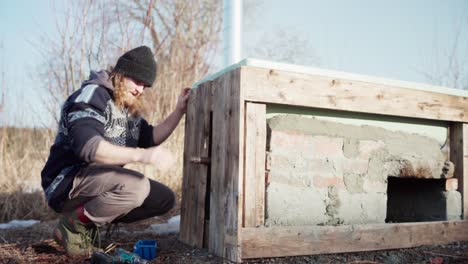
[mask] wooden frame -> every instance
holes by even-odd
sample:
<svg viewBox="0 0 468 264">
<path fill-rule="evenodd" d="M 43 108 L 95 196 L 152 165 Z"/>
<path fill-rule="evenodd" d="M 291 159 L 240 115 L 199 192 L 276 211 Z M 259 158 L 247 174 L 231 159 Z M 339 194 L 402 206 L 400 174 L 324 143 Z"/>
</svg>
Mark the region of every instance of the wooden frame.
<svg viewBox="0 0 468 264">
<path fill-rule="evenodd" d="M 198 247 L 206 247 L 215 254 L 237 262 L 250 258 L 315 254 L 411 247 L 436 243 L 444 243 L 468 239 L 468 97 L 457 96 L 433 92 L 403 88 L 392 85 L 349 80 L 317 75 L 245 66 L 227 72 L 213 80 L 202 83 L 195 91 L 190 100 L 186 121 L 186 127 L 180 239 L 185 243 Z M 266 105 L 271 103 L 308 107 L 446 121 L 450 122 L 450 159 L 456 166 L 455 174 L 462 197 L 463 220 L 457 221 L 339 226 L 264 227 L 265 193 Z"/>
</svg>

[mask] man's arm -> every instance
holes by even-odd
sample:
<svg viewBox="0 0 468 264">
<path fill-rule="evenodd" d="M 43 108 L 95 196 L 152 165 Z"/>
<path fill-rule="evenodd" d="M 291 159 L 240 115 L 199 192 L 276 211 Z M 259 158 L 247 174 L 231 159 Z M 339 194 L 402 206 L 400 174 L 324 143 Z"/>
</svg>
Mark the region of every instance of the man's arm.
<svg viewBox="0 0 468 264">
<path fill-rule="evenodd" d="M 165 163 L 170 164 L 171 160 L 167 159 L 172 156 L 162 147 L 143 149 L 126 147 L 114 145 L 104 139 L 104 128 L 105 118 L 104 113 L 107 103 L 111 99 L 106 89 L 98 86 L 86 86 L 82 91 L 91 95 L 89 96 L 78 96 L 69 102 L 68 110 L 66 115 L 68 126 L 68 135 L 70 139 L 70 147 L 79 159 L 87 163 L 97 162 L 96 163 L 112 165 L 123 165 L 136 162 L 150 164 L 159 164 L 163 166 Z"/>
<path fill-rule="evenodd" d="M 139 148 L 135 148 L 119 146 L 113 144 L 103 139 L 98 143 L 94 157 L 93 161 L 97 163 L 111 165 L 123 165 L 131 163 L 159 164 L 171 163 L 172 162 L 170 153 L 165 149 L 161 147 L 154 147 L 145 149 Z"/>
<path fill-rule="evenodd" d="M 187 105 L 190 94 L 191 88 L 184 88 L 180 95 L 179 95 L 176 107 L 176 109 L 162 122 L 153 128 L 153 139 L 156 145 L 158 145 L 165 141 L 171 134 L 177 126 L 181 119 L 187 111 Z"/>
</svg>

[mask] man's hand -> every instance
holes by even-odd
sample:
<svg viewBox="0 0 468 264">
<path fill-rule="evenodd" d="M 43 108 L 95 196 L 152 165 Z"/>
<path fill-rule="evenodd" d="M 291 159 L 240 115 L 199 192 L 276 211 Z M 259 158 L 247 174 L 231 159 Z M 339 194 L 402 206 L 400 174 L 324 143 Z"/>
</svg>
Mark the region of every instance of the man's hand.
<svg viewBox="0 0 468 264">
<path fill-rule="evenodd" d="M 191 92 L 191 88 L 184 88 L 179 96 L 177 101 L 176 110 L 180 112 L 185 114 L 187 110 L 187 106 L 189 97 Z"/>
<path fill-rule="evenodd" d="M 166 170 L 173 166 L 175 163 L 175 159 L 173 155 L 170 151 L 165 148 L 161 147 L 157 146 L 159 147 L 154 147 L 145 149 L 141 149 L 143 152 L 141 158 L 140 157 L 142 163 L 150 164 L 154 164 L 155 165 L 162 170 Z"/>
</svg>

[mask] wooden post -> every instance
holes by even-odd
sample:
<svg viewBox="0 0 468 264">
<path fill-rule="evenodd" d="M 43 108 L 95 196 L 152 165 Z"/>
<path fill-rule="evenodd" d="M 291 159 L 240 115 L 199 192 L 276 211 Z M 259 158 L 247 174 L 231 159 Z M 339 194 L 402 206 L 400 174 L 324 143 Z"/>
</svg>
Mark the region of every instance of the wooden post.
<svg viewBox="0 0 468 264">
<path fill-rule="evenodd" d="M 458 123 L 452 123 L 450 129 L 450 158 L 455 166 L 455 170 L 454 174 L 458 181 L 458 189 L 462 196 L 462 201 L 463 219 L 468 220 L 468 123 Z"/>
<path fill-rule="evenodd" d="M 203 247 L 205 220 L 205 205 L 208 183 L 208 176 L 210 164 L 209 149 L 211 123 L 210 115 L 212 95 L 211 83 L 207 82 L 194 90 L 189 102 L 187 111 L 185 133 L 184 157 L 182 203 L 181 204 L 181 216 L 180 239 L 187 244 L 198 247 Z"/>
<path fill-rule="evenodd" d="M 245 174 L 244 181 L 244 227 L 256 227 L 264 225 L 265 212 L 265 170 L 266 148 L 266 105 L 246 102 L 245 137 L 245 155 L 244 170 Z"/>
<path fill-rule="evenodd" d="M 240 69 L 238 68 L 223 75 L 213 81 L 214 96 L 213 105 L 213 118 L 211 172 L 210 207 L 209 238 L 208 245 L 209 251 L 233 261 L 240 261 L 240 247 L 238 242 L 239 222 L 242 212 L 239 206 L 241 197 L 242 175 L 243 162 L 241 149 L 243 140 L 243 124 L 241 128 L 241 115 L 243 118 L 243 105 L 240 104 Z"/>
</svg>

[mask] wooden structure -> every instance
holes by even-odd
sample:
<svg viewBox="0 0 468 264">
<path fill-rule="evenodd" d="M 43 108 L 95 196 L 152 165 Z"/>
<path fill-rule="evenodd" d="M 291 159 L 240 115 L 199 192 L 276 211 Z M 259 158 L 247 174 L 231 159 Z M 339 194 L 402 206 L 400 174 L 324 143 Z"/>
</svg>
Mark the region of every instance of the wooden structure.
<svg viewBox="0 0 468 264">
<path fill-rule="evenodd" d="M 468 240 L 468 97 L 404 88 L 386 83 L 374 83 L 335 77 L 248 66 L 238 66 L 210 81 L 203 82 L 193 91 L 186 119 L 183 186 L 180 239 L 187 244 L 198 247 L 205 247 L 216 255 L 238 262 L 251 258 L 302 255 L 400 248 L 457 241 Z M 458 180 L 458 190 L 462 193 L 463 220 L 455 221 L 337 226 L 315 226 L 265 227 L 265 176 L 266 104 L 284 104 L 296 106 L 446 121 L 450 126 L 450 158 L 456 167 L 455 176 Z"/>
</svg>

